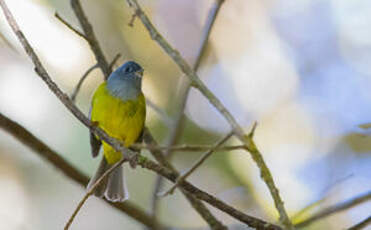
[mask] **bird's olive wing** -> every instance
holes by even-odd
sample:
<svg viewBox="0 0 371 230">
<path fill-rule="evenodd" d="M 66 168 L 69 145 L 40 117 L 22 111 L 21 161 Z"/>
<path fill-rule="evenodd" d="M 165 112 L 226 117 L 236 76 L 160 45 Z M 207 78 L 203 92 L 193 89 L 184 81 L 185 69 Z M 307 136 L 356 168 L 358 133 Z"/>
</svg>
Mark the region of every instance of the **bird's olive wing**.
<svg viewBox="0 0 371 230">
<path fill-rule="evenodd" d="M 98 156 L 102 143 L 95 135 L 95 134 L 90 131 L 90 137 L 91 153 L 93 157 L 94 157 Z M 89 119 L 91 119 L 91 109 L 90 107 L 89 115 Z"/>
</svg>

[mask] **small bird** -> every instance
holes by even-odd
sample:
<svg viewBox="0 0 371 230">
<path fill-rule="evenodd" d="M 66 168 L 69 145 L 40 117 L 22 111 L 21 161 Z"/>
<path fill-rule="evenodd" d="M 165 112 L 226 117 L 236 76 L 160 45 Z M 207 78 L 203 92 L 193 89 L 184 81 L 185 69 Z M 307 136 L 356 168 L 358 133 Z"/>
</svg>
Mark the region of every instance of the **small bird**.
<svg viewBox="0 0 371 230">
<path fill-rule="evenodd" d="M 129 147 L 139 139 L 143 130 L 146 116 L 146 107 L 145 98 L 141 90 L 143 72 L 143 68 L 137 63 L 132 61 L 128 61 L 112 73 L 106 82 L 102 83 L 96 90 L 92 99 L 90 113 L 90 118 L 92 122 L 102 129 L 109 135 L 123 142 L 125 147 Z M 95 196 L 104 197 L 108 200 L 114 202 L 122 202 L 129 198 L 129 196 L 124 179 L 122 165 L 113 171 L 95 190 Z M 103 158 L 95 174 L 90 181 L 88 185 L 88 189 L 114 164 L 121 160 L 122 154 L 116 151 L 108 144 L 103 141 Z M 98 156 L 102 141 L 95 135 L 90 132 L 90 141 L 93 157 Z"/>
</svg>

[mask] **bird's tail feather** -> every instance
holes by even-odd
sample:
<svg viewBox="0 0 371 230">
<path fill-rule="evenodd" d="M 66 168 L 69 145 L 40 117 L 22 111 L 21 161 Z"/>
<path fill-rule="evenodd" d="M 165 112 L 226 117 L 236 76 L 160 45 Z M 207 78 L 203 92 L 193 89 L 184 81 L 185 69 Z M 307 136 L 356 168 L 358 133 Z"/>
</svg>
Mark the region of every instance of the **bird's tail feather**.
<svg viewBox="0 0 371 230">
<path fill-rule="evenodd" d="M 106 177 L 95 190 L 94 195 L 100 197 L 104 197 L 108 200 L 112 202 L 122 202 L 128 199 L 129 195 L 126 184 L 124 179 L 123 170 L 122 166 L 119 166 Z M 91 179 L 87 187 L 88 191 L 96 182 L 112 165 L 108 164 L 104 156 L 95 174 Z"/>
</svg>

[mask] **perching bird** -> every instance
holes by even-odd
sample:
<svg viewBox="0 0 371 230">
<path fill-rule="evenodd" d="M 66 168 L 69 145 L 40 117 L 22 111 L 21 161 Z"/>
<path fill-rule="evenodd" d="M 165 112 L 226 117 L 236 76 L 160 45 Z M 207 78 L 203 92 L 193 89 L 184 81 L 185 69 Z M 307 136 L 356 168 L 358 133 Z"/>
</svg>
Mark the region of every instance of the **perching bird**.
<svg viewBox="0 0 371 230">
<path fill-rule="evenodd" d="M 107 133 L 108 135 L 124 142 L 125 147 L 129 147 L 138 140 L 144 127 L 146 112 L 145 98 L 141 89 L 143 69 L 140 65 L 130 60 L 124 64 L 113 72 L 109 77 L 107 81 L 101 84 L 96 90 L 92 100 L 90 114 L 90 119 Z M 104 197 L 111 202 L 124 202 L 129 196 L 123 176 L 123 170 L 121 166 L 113 171 L 98 187 L 95 191 L 95 196 Z M 105 171 L 109 169 L 112 165 L 121 160 L 122 154 L 116 151 L 108 144 L 103 141 L 103 150 L 104 156 L 97 171 L 88 184 L 88 189 L 102 176 Z M 98 137 L 91 133 L 90 140 L 93 157 L 96 157 L 102 144 Z"/>
</svg>

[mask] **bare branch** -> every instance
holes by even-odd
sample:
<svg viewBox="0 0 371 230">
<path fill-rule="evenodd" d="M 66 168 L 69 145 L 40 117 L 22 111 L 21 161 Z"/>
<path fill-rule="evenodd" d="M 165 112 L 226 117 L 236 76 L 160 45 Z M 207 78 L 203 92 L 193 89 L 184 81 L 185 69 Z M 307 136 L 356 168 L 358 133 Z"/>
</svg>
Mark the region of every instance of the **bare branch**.
<svg viewBox="0 0 371 230">
<path fill-rule="evenodd" d="M 346 210 L 365 202 L 369 201 L 371 198 L 371 191 L 370 191 L 366 193 L 358 196 L 349 200 L 330 206 L 322 210 L 305 220 L 294 225 L 297 226 L 295 227 L 301 228 L 309 225 L 318 220 L 329 216 L 338 212 Z"/>
<path fill-rule="evenodd" d="M 94 69 L 99 68 L 99 67 L 98 63 L 89 68 L 80 79 L 73 92 L 71 95 L 71 99 L 74 103 L 79 92 L 83 83 L 89 75 Z M 114 58 L 110 64 L 109 69 L 110 67 L 111 71 L 114 65 L 121 56 L 121 54 L 117 54 Z"/>
<path fill-rule="evenodd" d="M 67 177 L 72 180 L 76 182 L 85 188 L 88 183 L 89 178 L 67 162 L 56 152 L 36 137 L 26 129 L 20 125 L 6 117 L 0 113 L 0 128 L 5 130 L 19 141 L 28 147 L 36 153 L 42 158 L 50 163 Z M 110 202 L 106 201 L 107 203 L 125 213 L 129 216 L 146 226 L 152 226 L 159 223 L 153 218 L 140 208 L 131 202 L 126 200 L 125 205 Z"/>
<path fill-rule="evenodd" d="M 180 100 L 178 112 L 175 116 L 174 122 L 170 128 L 169 134 L 169 138 L 167 142 L 168 147 L 175 145 L 178 141 L 181 135 L 181 131 L 183 130 L 185 118 L 184 112 L 189 93 L 191 86 L 191 82 L 185 78 L 181 78 L 183 81 L 183 85 L 182 90 L 180 93 Z M 204 25 L 203 33 L 201 37 L 201 41 L 200 46 L 197 52 L 197 57 L 193 67 L 194 71 L 197 71 L 209 40 L 210 33 L 222 4 L 225 0 L 216 0 L 209 11 L 205 26 Z M 156 215 L 158 207 L 158 199 L 159 199 L 157 195 L 160 191 L 162 186 L 162 177 L 157 177 L 152 197 L 152 214 Z M 170 148 L 165 154 L 170 161 L 174 152 Z M 134 20 L 137 16 L 136 12 L 135 12 L 130 23 L 131 26 L 133 26 Z"/>
<path fill-rule="evenodd" d="M 304 214 L 308 213 L 315 208 L 320 206 L 323 203 L 331 197 L 328 194 L 316 201 L 312 202 L 291 216 L 291 219 L 294 223 L 299 221 L 294 221 L 300 219 Z M 328 191 L 337 185 L 345 181 L 354 176 L 353 174 L 350 174 L 345 177 L 339 179 L 333 183 L 327 186 L 327 188 L 325 188 L 325 192 L 328 193 Z"/>
<path fill-rule="evenodd" d="M 213 148 L 215 146 L 209 145 L 196 145 L 184 144 L 176 146 L 158 146 L 145 144 L 137 143 L 130 146 L 136 149 L 159 150 L 157 151 L 177 151 L 192 152 L 207 151 Z M 222 146 L 215 149 L 215 151 L 231 151 L 236 150 L 245 149 L 245 145 L 234 145 L 230 146 Z"/>
<path fill-rule="evenodd" d="M 109 66 L 109 67 L 111 71 L 112 72 L 114 68 L 114 66 L 118 60 L 122 55 L 119 53 L 117 54 L 116 55 L 111 62 Z"/>
<path fill-rule="evenodd" d="M 88 20 L 83 10 L 79 0 L 71 0 L 70 2 L 73 10 L 84 32 L 86 39 L 88 42 L 95 56 L 97 62 L 105 77 L 106 80 L 111 73 L 111 69 L 109 67 L 107 60 L 104 55 L 102 50 L 101 49 L 93 30 L 92 26 Z"/>
<path fill-rule="evenodd" d="M 371 216 L 368 217 L 359 223 L 347 229 L 350 230 L 360 230 L 370 225 L 371 223 Z"/>
<path fill-rule="evenodd" d="M 64 174 L 73 180 L 84 186 L 88 183 L 88 178 L 82 174 L 62 158 L 58 154 L 23 127 L 7 118 L 0 113 L 0 127 L 37 153 L 40 156 L 51 163 L 57 168 L 61 170 Z M 223 211 L 244 223 L 245 223 L 254 228 L 266 230 L 283 230 L 279 227 L 243 213 L 226 204 L 222 201 L 188 183 L 183 181 L 179 186 L 185 189 L 188 193 L 192 194 L 197 198 L 202 200 Z M 152 218 L 136 207 L 129 201 L 127 201 L 123 204 L 106 202 L 121 210 L 130 216 L 148 227 L 155 226 L 157 224 Z M 177 177 L 176 173 L 165 167 L 159 165 L 144 157 L 138 157 L 138 164 L 144 168 L 151 170 L 175 182 Z M 0 0 L 1 3 L 4 0 Z"/>
<path fill-rule="evenodd" d="M 244 134 L 242 127 L 238 124 L 236 120 L 232 115 L 216 96 L 212 93 L 200 79 L 193 69 L 188 64 L 180 54 L 180 53 L 171 46 L 157 30 L 141 8 L 136 0 L 127 0 L 129 6 L 133 8 L 138 17 L 149 33 L 152 39 L 157 42 L 164 51 L 169 55 L 182 71 L 191 81 L 191 85 L 198 89 L 217 110 L 221 113 L 232 128 L 234 133 L 242 143 L 246 144 L 246 148 L 250 153 L 253 159 L 259 168 L 261 177 L 266 184 L 271 194 L 280 217 L 280 222 L 289 229 L 293 229 L 293 226 L 284 207 L 284 205 L 269 169 L 266 164 L 260 152 L 257 148 L 253 140 Z"/>
<path fill-rule="evenodd" d="M 104 173 L 93 185 L 89 190 L 84 196 L 77 206 L 73 213 L 70 217 L 64 228 L 64 230 L 68 230 L 79 211 L 82 207 L 86 201 L 94 192 L 97 188 L 108 175 L 115 169 L 121 165 L 126 160 L 124 159 L 121 160 L 113 165 L 106 171 Z"/>
<path fill-rule="evenodd" d="M 183 193 L 194 208 L 203 218 L 206 222 L 210 225 L 211 229 L 220 230 L 226 230 L 227 228 L 221 222 L 216 219 L 203 203 L 196 199 L 195 198 L 193 194 L 187 192 L 183 189 L 181 189 L 182 193 Z M 152 150 L 151 153 L 154 157 L 160 164 L 168 169 L 178 178 L 180 175 L 178 171 L 173 166 L 170 162 L 168 162 L 164 154 L 160 151 L 156 150 Z M 157 145 L 157 143 L 147 128 L 145 128 L 143 135 L 143 140 L 148 144 L 153 145 Z"/>
<path fill-rule="evenodd" d="M 85 39 L 86 41 L 87 39 L 87 38 L 83 33 L 76 29 L 69 23 L 64 19 L 56 12 L 55 12 L 54 16 L 62 23 L 71 30 L 79 36 Z"/>
<path fill-rule="evenodd" d="M 179 188 L 180 187 L 197 198 L 206 202 L 222 211 L 223 211 L 251 227 L 258 229 L 265 230 L 271 229 L 272 230 L 282 230 L 282 228 L 278 226 L 261 220 L 251 216 L 245 214 L 226 204 L 217 198 L 197 188 L 191 184 L 185 181 L 179 184 Z M 157 173 L 165 177 L 172 182 L 176 182 L 178 175 L 169 169 L 162 166 L 158 165 L 152 161 L 147 158 L 141 156 L 138 165 L 144 168 L 148 169 Z"/>
<path fill-rule="evenodd" d="M 215 150 L 226 142 L 233 134 L 232 132 L 231 132 L 219 141 L 208 151 L 196 162 L 195 163 L 190 169 L 179 177 L 177 179 L 176 183 L 167 191 L 159 195 L 161 196 L 165 196 L 171 194 L 172 194 L 179 184 L 192 174 L 207 158 L 210 157 Z"/>
<path fill-rule="evenodd" d="M 82 85 L 82 84 L 91 72 L 95 69 L 99 67 L 98 64 L 94 64 L 96 65 L 91 66 L 84 74 L 80 79 L 73 92 L 71 95 L 71 99 L 74 103 L 75 102 L 77 95 L 79 92 Z"/>
</svg>

